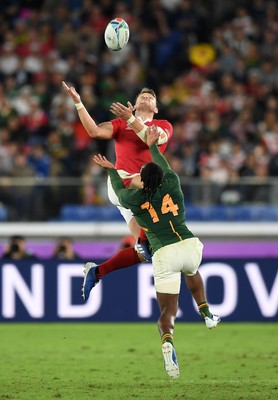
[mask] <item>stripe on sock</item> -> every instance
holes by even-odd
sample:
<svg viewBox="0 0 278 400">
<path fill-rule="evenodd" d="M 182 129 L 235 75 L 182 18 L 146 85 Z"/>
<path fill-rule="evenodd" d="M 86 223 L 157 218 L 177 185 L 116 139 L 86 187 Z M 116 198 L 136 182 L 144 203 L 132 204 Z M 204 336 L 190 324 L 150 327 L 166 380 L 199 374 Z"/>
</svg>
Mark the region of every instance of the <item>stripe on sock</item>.
<svg viewBox="0 0 278 400">
<path fill-rule="evenodd" d="M 162 344 L 163 344 L 167 341 L 173 344 L 173 335 L 169 333 L 164 333 L 166 334 L 163 334 L 161 338 L 162 342 Z"/>
<path fill-rule="evenodd" d="M 200 310 L 205 307 L 208 307 L 208 303 L 206 302 L 204 303 L 202 303 L 198 305 L 198 309 Z"/>
</svg>

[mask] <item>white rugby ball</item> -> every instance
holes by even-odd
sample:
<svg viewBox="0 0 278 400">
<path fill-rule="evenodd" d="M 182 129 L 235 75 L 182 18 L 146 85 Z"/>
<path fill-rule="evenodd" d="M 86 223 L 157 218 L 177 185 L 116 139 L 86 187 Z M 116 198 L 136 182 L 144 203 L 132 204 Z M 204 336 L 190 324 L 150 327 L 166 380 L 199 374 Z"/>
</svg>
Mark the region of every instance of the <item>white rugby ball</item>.
<svg viewBox="0 0 278 400">
<path fill-rule="evenodd" d="M 113 51 L 118 51 L 122 49 L 122 48 L 126 46 L 129 40 L 129 27 L 125 20 L 121 18 L 115 18 L 109 22 L 105 30 L 104 36 L 105 42 L 108 48 Z"/>
</svg>

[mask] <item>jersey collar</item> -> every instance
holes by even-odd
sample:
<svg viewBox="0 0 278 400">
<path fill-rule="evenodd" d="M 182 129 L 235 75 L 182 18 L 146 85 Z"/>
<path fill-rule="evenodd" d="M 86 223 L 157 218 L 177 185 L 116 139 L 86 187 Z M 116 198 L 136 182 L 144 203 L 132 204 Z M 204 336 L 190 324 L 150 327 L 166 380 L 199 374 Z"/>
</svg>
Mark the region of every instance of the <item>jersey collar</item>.
<svg viewBox="0 0 278 400">
<path fill-rule="evenodd" d="M 140 117 L 136 117 L 139 121 L 143 123 L 150 122 L 154 119 L 148 118 L 144 120 L 139 116 Z"/>
</svg>

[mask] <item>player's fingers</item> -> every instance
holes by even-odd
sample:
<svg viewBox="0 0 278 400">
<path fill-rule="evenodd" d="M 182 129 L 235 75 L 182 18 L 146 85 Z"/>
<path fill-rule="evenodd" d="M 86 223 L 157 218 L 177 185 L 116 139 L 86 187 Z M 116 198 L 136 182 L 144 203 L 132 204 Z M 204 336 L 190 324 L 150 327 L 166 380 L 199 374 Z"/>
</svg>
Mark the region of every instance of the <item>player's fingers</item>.
<svg viewBox="0 0 278 400">
<path fill-rule="evenodd" d="M 122 104 L 118 102 L 117 105 L 118 109 L 122 111 L 124 111 L 128 108 Z"/>
</svg>

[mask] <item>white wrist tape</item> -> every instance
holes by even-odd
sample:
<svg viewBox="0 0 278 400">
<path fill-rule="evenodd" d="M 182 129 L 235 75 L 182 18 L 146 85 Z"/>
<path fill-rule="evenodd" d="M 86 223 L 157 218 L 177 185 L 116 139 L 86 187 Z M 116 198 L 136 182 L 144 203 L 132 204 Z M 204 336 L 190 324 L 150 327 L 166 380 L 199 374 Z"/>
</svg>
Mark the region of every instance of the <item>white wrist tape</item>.
<svg viewBox="0 0 278 400">
<path fill-rule="evenodd" d="M 158 127 L 158 132 L 159 130 L 160 135 L 158 139 L 157 144 L 160 145 L 166 143 L 168 140 L 168 136 L 162 128 Z"/>
<path fill-rule="evenodd" d="M 132 114 L 130 118 L 127 120 L 125 121 L 129 124 L 130 124 L 134 122 L 136 118 L 134 118 L 136 117 Z"/>
<path fill-rule="evenodd" d="M 75 103 L 75 106 L 77 110 L 78 110 L 84 107 L 83 103 L 81 102 L 77 103 Z"/>
<path fill-rule="evenodd" d="M 158 139 L 157 144 L 160 145 L 166 143 L 168 141 L 168 137 L 164 130 L 162 128 L 158 127 L 157 128 L 160 135 Z M 142 141 L 146 142 L 146 132 L 148 128 L 149 127 L 145 125 L 141 131 L 137 133 L 137 137 L 138 135 Z"/>
<path fill-rule="evenodd" d="M 143 128 L 140 132 L 136 133 L 137 135 L 138 136 L 139 136 L 141 140 L 145 142 L 146 140 L 146 132 L 148 128 L 145 124 Z"/>
</svg>

